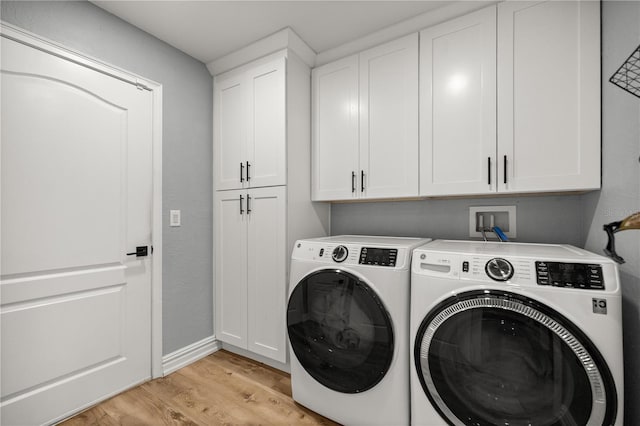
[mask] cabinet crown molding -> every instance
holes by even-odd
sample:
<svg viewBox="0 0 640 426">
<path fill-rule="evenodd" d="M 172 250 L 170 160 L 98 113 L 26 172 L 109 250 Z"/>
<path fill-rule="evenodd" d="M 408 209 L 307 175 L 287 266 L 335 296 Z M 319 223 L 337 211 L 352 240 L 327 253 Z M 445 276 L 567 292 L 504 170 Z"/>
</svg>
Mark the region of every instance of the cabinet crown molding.
<svg viewBox="0 0 640 426">
<path fill-rule="evenodd" d="M 233 69 L 257 59 L 281 50 L 288 49 L 292 51 L 309 67 L 313 67 L 315 62 L 316 52 L 307 45 L 289 26 L 283 29 L 266 37 L 256 41 L 245 47 L 208 63 L 207 68 L 213 77 L 220 74 Z"/>
</svg>

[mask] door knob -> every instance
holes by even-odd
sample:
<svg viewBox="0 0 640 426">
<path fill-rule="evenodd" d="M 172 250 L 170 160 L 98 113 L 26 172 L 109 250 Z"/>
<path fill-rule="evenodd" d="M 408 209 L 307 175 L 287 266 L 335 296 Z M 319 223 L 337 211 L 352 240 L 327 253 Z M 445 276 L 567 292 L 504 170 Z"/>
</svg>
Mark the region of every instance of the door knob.
<svg viewBox="0 0 640 426">
<path fill-rule="evenodd" d="M 144 257 L 148 255 L 148 246 L 137 246 L 135 252 L 127 253 L 126 254 L 127 256 L 131 256 L 135 255 L 137 257 Z"/>
</svg>

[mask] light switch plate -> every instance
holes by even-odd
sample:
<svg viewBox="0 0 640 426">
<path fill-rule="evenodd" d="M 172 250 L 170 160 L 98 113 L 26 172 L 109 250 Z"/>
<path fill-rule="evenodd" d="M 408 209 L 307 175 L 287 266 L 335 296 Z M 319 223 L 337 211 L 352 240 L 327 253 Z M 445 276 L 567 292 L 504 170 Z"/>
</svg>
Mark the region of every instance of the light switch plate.
<svg viewBox="0 0 640 426">
<path fill-rule="evenodd" d="M 169 226 L 172 227 L 177 227 L 181 226 L 181 211 L 179 210 L 170 210 L 170 222 Z"/>
</svg>

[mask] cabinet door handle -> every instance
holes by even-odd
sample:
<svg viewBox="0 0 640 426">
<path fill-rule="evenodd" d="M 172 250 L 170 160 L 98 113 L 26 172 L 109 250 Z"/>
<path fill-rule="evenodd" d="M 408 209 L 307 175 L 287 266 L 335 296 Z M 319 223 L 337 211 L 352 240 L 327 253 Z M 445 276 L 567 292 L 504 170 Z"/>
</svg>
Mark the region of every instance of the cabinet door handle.
<svg viewBox="0 0 640 426">
<path fill-rule="evenodd" d="M 491 185 L 491 157 L 488 157 L 487 161 L 488 167 L 488 185 Z"/>
<path fill-rule="evenodd" d="M 243 205 L 243 201 L 244 199 L 242 195 L 239 196 L 240 206 L 240 213 L 241 215 L 244 214 Z"/>
<path fill-rule="evenodd" d="M 356 176 L 355 171 L 352 171 L 351 182 L 352 189 L 352 193 L 355 193 L 356 187 L 356 181 L 355 183 Z"/>
<path fill-rule="evenodd" d="M 503 160 L 503 183 L 506 184 L 507 184 L 507 155 L 504 155 Z"/>
<path fill-rule="evenodd" d="M 246 163 L 246 179 L 248 183 L 250 179 L 250 164 L 247 160 Z"/>
<path fill-rule="evenodd" d="M 365 188 L 365 174 L 363 170 L 361 170 L 361 192 L 364 192 Z"/>
<path fill-rule="evenodd" d="M 247 214 L 250 214 L 251 213 L 250 202 L 251 198 L 247 193 Z"/>
<path fill-rule="evenodd" d="M 244 165 L 241 161 L 240 164 L 240 182 L 244 182 L 243 173 L 244 175 Z"/>
</svg>

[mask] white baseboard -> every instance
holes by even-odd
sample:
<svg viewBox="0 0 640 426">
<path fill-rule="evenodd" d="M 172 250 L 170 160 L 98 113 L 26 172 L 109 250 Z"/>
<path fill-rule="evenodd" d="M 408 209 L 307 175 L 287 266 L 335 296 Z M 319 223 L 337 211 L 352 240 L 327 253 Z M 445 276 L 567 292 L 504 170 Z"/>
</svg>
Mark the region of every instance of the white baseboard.
<svg viewBox="0 0 640 426">
<path fill-rule="evenodd" d="M 206 338 L 180 349 L 164 356 L 163 355 L 162 361 L 163 377 L 198 360 L 215 352 L 222 348 L 221 342 L 217 341 L 214 335 Z"/>
<path fill-rule="evenodd" d="M 290 374 L 290 363 L 282 363 L 268 358 L 263 356 L 235 346 L 231 345 L 227 343 L 219 342 L 221 348 L 225 350 L 254 360 L 267 365 L 271 367 Z"/>
</svg>

